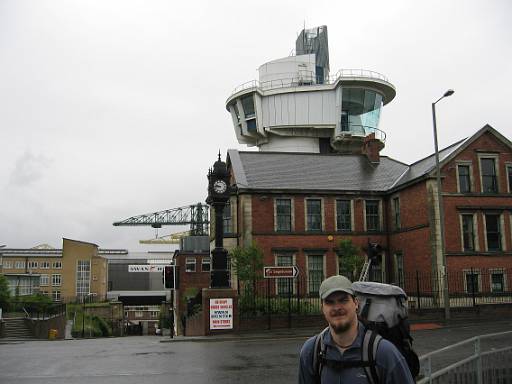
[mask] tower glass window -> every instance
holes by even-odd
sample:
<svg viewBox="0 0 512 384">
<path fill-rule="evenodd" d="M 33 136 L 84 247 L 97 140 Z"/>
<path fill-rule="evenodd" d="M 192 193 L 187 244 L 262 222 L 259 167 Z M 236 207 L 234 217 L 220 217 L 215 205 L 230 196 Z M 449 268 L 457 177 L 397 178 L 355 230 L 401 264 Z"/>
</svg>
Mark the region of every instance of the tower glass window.
<svg viewBox="0 0 512 384">
<path fill-rule="evenodd" d="M 458 170 L 459 186 L 459 192 L 462 193 L 466 193 L 471 192 L 470 173 L 470 169 L 469 165 L 458 165 L 457 170 Z"/>
<path fill-rule="evenodd" d="M 276 199 L 276 231 L 288 232 L 291 231 L 291 223 L 292 219 L 291 214 L 291 199 Z"/>
<path fill-rule="evenodd" d="M 253 95 L 252 94 L 250 95 L 242 98 L 241 101 L 243 107 L 244 113 L 246 119 L 255 117 L 255 112 Z"/>
<path fill-rule="evenodd" d="M 487 193 L 498 193 L 497 179 L 495 165 L 495 158 L 481 158 L 481 166 L 482 188 L 482 192 Z"/>
<path fill-rule="evenodd" d="M 378 127 L 380 115 L 380 110 L 382 106 L 383 100 L 381 95 L 373 91 L 359 88 L 344 88 L 342 94 L 342 104 L 341 127 L 341 131 L 349 131 L 357 135 L 365 136 L 375 131 Z"/>
<path fill-rule="evenodd" d="M 322 231 L 322 201 L 319 199 L 307 199 L 307 231 Z"/>
<path fill-rule="evenodd" d="M 336 209 L 337 231 L 352 231 L 351 218 L 351 200 L 336 200 Z"/>
</svg>

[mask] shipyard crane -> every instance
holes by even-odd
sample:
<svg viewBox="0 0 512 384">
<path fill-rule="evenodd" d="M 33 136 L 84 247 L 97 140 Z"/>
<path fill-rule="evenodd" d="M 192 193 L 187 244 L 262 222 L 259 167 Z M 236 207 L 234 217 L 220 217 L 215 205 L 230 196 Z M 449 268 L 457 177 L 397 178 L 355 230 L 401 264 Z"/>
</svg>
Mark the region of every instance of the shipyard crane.
<svg viewBox="0 0 512 384">
<path fill-rule="evenodd" d="M 180 244 L 180 240 L 185 237 L 190 236 L 191 234 L 190 230 L 186 230 L 188 231 L 177 232 L 166 235 L 160 236 L 155 237 L 157 238 L 144 240 L 139 240 L 140 245 L 141 244 Z"/>
<path fill-rule="evenodd" d="M 208 234 L 209 222 L 209 209 L 207 205 L 200 203 L 181 207 L 150 213 L 131 217 L 121 221 L 114 222 L 113 226 L 150 226 L 156 229 L 160 228 L 164 225 L 190 225 L 190 235 L 195 236 Z"/>
</svg>

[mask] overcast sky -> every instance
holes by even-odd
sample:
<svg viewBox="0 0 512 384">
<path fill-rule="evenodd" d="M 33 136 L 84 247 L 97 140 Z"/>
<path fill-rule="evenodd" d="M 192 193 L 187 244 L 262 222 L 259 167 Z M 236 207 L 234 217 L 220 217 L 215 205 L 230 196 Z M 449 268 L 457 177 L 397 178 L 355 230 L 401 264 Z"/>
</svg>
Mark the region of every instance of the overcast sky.
<svg viewBox="0 0 512 384">
<path fill-rule="evenodd" d="M 96 243 L 103 248 L 147 249 L 137 241 L 156 236 L 150 227 L 112 227 L 112 222 L 132 216 L 205 201 L 207 190 L 206 172 L 220 150 L 224 159 L 228 148 L 247 149 L 236 141 L 231 120 L 224 103 L 237 85 L 256 78 L 258 65 L 290 54 L 301 27 L 328 26 L 331 73 L 343 68 L 364 68 L 385 74 L 398 90 L 395 100 L 383 109 L 380 128 L 388 134 L 384 154 L 409 164 L 433 152 L 431 104 L 451 87 L 456 93 L 437 105 L 439 142 L 441 148 L 470 135 L 488 123 L 510 139 L 512 135 L 510 112 L 512 96 L 512 2 L 505 0 L 467 1 L 251 1 L 154 1 L 0 0 L 0 244 L 9 247 L 32 247 L 43 242 L 61 248 L 63 237 Z M 159 235 L 185 229 L 180 227 L 161 228 Z"/>
</svg>

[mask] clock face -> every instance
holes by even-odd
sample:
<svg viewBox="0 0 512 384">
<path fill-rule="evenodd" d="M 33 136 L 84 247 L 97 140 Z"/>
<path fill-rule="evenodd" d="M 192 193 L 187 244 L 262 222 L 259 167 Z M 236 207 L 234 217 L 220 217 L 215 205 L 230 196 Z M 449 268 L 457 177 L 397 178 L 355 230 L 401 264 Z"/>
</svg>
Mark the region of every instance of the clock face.
<svg viewBox="0 0 512 384">
<path fill-rule="evenodd" d="M 216 180 L 213 186 L 214 191 L 219 194 L 220 194 L 224 193 L 227 189 L 227 187 L 226 183 L 222 180 Z"/>
</svg>

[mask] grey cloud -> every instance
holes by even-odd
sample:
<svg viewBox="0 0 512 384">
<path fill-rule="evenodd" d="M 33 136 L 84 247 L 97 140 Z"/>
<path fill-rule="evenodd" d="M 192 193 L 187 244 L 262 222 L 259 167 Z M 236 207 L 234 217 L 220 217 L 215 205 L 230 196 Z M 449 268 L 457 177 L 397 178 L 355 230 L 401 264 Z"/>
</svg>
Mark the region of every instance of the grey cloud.
<svg viewBox="0 0 512 384">
<path fill-rule="evenodd" d="M 13 186 L 23 187 L 34 183 L 43 177 L 44 171 L 51 165 L 51 159 L 50 159 L 43 155 L 34 155 L 31 151 L 27 151 L 16 160 L 15 166 L 9 178 L 9 184 Z"/>
</svg>

